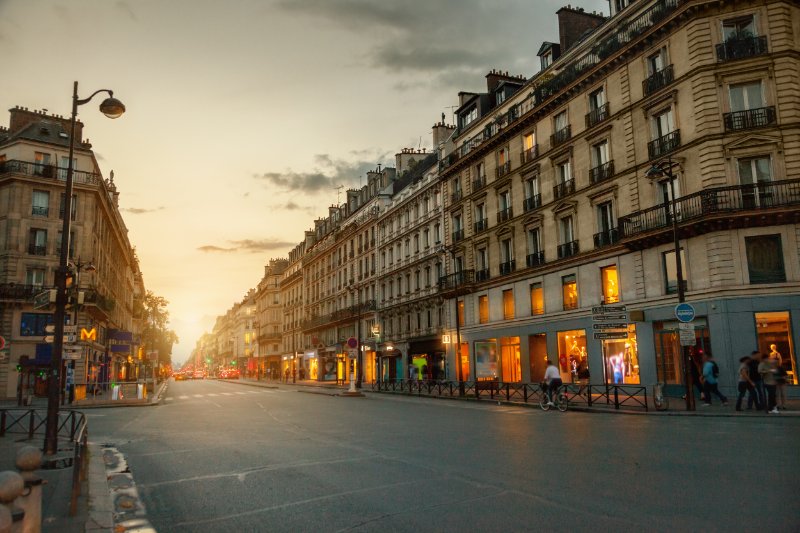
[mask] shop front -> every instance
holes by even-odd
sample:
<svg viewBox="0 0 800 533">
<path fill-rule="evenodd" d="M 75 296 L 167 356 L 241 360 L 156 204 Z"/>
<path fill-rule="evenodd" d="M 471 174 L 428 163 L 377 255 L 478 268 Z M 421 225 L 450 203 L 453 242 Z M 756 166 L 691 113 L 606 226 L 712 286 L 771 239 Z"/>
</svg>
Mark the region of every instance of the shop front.
<svg viewBox="0 0 800 533">
<path fill-rule="evenodd" d="M 786 385 L 798 385 L 797 365 L 791 330 L 790 315 L 788 311 L 777 311 L 775 312 L 758 312 L 754 314 L 757 336 L 758 349 L 761 353 L 777 360 L 780 374 L 785 375 Z"/>
<path fill-rule="evenodd" d="M 605 377 L 605 383 L 616 384 L 641 384 L 638 347 L 635 324 L 629 324 L 626 332 L 627 338 L 623 339 L 603 340 L 602 345 Z M 577 373 L 580 374 L 580 366 Z"/>
<path fill-rule="evenodd" d="M 378 361 L 380 369 L 380 379 L 383 381 L 395 381 L 405 379 L 405 374 L 403 370 L 403 355 L 401 351 L 390 345 L 385 345 L 379 354 Z"/>
<path fill-rule="evenodd" d="M 431 381 L 445 380 L 447 375 L 446 358 L 439 339 L 428 339 L 424 340 L 412 341 L 410 343 L 409 365 L 412 379 Z"/>
<path fill-rule="evenodd" d="M 511 336 L 478 340 L 474 342 L 475 358 L 475 370 L 477 381 L 521 382 L 522 378 L 521 367 L 520 337 Z"/>
<path fill-rule="evenodd" d="M 563 382 L 565 383 L 581 381 L 589 381 L 590 378 L 586 331 L 585 329 L 573 329 L 575 330 L 559 331 L 557 334 L 557 339 L 558 359 L 551 362 L 557 365 Z"/>
</svg>

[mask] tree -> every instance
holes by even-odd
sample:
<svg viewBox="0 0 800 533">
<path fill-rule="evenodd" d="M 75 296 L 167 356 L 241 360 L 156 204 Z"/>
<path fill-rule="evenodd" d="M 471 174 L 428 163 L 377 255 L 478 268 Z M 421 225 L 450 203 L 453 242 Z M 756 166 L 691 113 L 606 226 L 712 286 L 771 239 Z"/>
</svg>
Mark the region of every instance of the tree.
<svg viewBox="0 0 800 533">
<path fill-rule="evenodd" d="M 171 355 L 173 345 L 179 342 L 178 337 L 174 331 L 168 328 L 169 322 L 169 313 L 167 309 L 168 302 L 165 298 L 156 295 L 151 291 L 147 291 L 143 304 L 143 316 L 145 323 L 142 335 L 146 351 L 157 350 L 159 363 L 163 366 L 171 366 Z"/>
</svg>

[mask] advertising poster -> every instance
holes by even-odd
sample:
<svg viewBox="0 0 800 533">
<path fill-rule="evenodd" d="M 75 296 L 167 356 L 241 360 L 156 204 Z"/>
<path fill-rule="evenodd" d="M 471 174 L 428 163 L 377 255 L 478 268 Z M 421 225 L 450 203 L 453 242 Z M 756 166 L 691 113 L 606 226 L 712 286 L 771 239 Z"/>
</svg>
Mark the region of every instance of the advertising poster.
<svg viewBox="0 0 800 533">
<path fill-rule="evenodd" d="M 496 343 L 493 341 L 475 341 L 476 373 L 477 380 L 493 380 L 497 379 L 498 373 Z"/>
</svg>

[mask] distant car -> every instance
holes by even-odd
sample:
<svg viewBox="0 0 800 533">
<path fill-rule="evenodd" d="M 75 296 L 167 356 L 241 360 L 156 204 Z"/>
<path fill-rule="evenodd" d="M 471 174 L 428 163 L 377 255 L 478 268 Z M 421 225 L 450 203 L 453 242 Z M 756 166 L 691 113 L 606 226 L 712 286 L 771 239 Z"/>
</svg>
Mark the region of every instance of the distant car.
<svg viewBox="0 0 800 533">
<path fill-rule="evenodd" d="M 186 378 L 185 374 L 182 372 L 174 372 L 173 374 L 173 378 L 177 381 L 181 380 L 185 380 Z"/>
<path fill-rule="evenodd" d="M 195 370 L 193 374 L 193 379 L 205 379 L 205 372 L 201 370 Z"/>
</svg>

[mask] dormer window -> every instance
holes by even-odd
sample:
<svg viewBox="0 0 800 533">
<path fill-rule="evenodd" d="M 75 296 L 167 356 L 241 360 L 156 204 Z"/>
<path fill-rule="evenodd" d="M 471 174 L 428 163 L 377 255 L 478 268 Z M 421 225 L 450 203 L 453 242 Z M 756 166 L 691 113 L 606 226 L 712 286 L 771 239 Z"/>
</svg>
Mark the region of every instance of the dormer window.
<svg viewBox="0 0 800 533">
<path fill-rule="evenodd" d="M 506 98 L 505 91 L 502 89 L 496 92 L 496 104 L 499 105 L 503 102 L 504 102 Z"/>
<path fill-rule="evenodd" d="M 541 69 L 544 70 L 550 66 L 553 62 L 553 53 L 552 49 L 550 50 L 549 50 L 541 56 Z"/>
<path fill-rule="evenodd" d="M 460 116 L 461 122 L 461 128 L 463 129 L 478 118 L 477 111 L 477 106 L 473 106 L 466 111 Z"/>
</svg>

